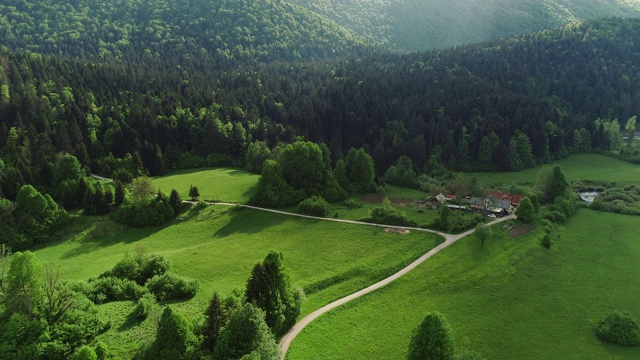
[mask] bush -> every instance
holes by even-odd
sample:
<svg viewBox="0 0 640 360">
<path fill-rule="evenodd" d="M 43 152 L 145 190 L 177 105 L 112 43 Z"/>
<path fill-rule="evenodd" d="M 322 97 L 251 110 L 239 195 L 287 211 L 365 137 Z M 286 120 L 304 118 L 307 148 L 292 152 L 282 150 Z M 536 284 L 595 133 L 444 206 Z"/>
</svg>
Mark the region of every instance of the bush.
<svg viewBox="0 0 640 360">
<path fill-rule="evenodd" d="M 125 201 L 117 211 L 115 219 L 120 222 L 133 227 L 141 227 L 159 225 L 169 220 L 174 216 L 175 212 L 171 205 L 168 197 L 166 195 L 162 196 L 159 196 L 153 199 L 145 199 L 134 202 L 129 202 Z"/>
<path fill-rule="evenodd" d="M 403 226 L 416 227 L 419 225 L 414 221 L 409 219 L 406 214 L 393 207 L 389 199 L 385 198 L 383 202 L 382 206 L 374 208 L 371 213 L 371 217 L 364 220 L 366 221 L 375 223 L 382 224 L 397 226 Z"/>
<path fill-rule="evenodd" d="M 192 298 L 196 294 L 198 287 L 198 280 L 185 278 L 171 273 L 166 273 L 162 275 L 156 275 L 148 281 L 146 285 L 149 291 L 159 300 L 163 301 L 173 299 L 185 299 Z"/>
<path fill-rule="evenodd" d="M 128 256 L 116 263 L 113 269 L 104 273 L 99 277 L 115 277 L 121 279 L 135 281 L 138 285 L 143 285 L 151 278 L 157 275 L 162 275 L 171 269 L 171 264 L 169 260 L 159 255 L 151 255 L 147 256 L 139 255 L 134 257 Z"/>
<path fill-rule="evenodd" d="M 140 298 L 147 290 L 132 280 L 122 279 L 116 277 L 110 276 L 96 279 L 90 279 L 88 287 L 83 288 L 85 295 L 95 303 L 100 303 L 104 301 L 113 301 L 136 300 Z"/>
<path fill-rule="evenodd" d="M 298 208 L 298 212 L 301 214 L 323 217 L 328 215 L 331 209 L 329 204 L 321 197 L 317 196 L 313 196 L 306 199 L 299 203 Z"/>
<path fill-rule="evenodd" d="M 640 328 L 635 320 L 628 314 L 619 311 L 615 311 L 608 314 L 601 320 L 597 323 L 595 330 L 596 334 L 601 340 L 615 344 L 625 346 L 635 346 L 640 345 Z"/>
<path fill-rule="evenodd" d="M 148 316 L 156 302 L 154 295 L 150 293 L 146 293 L 139 299 L 138 299 L 136 307 L 134 310 L 134 314 L 137 318 L 144 319 Z"/>
<path fill-rule="evenodd" d="M 344 205 L 348 208 L 352 209 L 361 208 L 363 207 L 363 203 L 360 201 L 356 199 L 346 199 L 348 200 L 344 201 Z"/>
<path fill-rule="evenodd" d="M 541 241 L 542 246 L 543 246 L 548 249 L 550 249 L 552 245 L 551 239 L 549 235 L 550 234 L 545 234 Z"/>
</svg>

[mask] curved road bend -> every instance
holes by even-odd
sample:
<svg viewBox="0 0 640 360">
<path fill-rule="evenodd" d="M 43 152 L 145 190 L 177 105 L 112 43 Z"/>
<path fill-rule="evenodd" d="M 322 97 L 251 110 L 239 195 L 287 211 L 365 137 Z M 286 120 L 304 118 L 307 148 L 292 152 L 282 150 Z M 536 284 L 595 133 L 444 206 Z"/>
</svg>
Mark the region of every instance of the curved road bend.
<svg viewBox="0 0 640 360">
<path fill-rule="evenodd" d="M 292 328 L 286 335 L 282 337 L 278 345 L 281 354 L 281 358 L 284 359 L 291 344 L 300 332 L 311 322 L 323 314 L 352 300 L 374 291 L 388 284 L 404 275 L 440 251 L 446 248 L 458 240 L 467 236 L 475 232 L 475 228 L 460 234 L 449 234 L 427 229 L 411 227 L 390 226 L 394 228 L 434 233 L 445 238 L 444 242 L 429 251 L 396 273 L 374 284 L 349 295 L 334 301 L 315 311 L 309 314 L 295 324 Z M 217 205 L 236 206 L 291 216 L 320 220 L 387 228 L 390 225 L 375 224 L 357 221 L 331 218 L 324 218 L 293 213 L 241 204 L 220 202 L 207 202 L 208 204 Z M 487 224 L 491 225 L 516 218 L 514 214 L 491 221 Z M 191 201 L 184 202 L 195 203 Z"/>
</svg>

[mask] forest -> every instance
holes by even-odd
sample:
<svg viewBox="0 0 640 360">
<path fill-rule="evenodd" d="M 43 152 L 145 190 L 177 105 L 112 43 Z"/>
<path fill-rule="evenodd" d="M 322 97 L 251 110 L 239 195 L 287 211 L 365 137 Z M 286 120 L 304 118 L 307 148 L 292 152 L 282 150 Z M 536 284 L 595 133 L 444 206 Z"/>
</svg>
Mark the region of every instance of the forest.
<svg viewBox="0 0 640 360">
<path fill-rule="evenodd" d="M 401 51 L 423 51 L 428 49 L 443 48 L 532 32 L 563 26 L 575 21 L 615 16 L 640 17 L 640 3 L 629 1 L 590 0 L 554 0 L 532 1 L 490 0 L 469 0 L 457 1 L 435 0 L 348 0 L 342 1 L 320 0 L 291 0 L 291 2 L 301 5 L 338 23 L 374 44 Z"/>
<path fill-rule="evenodd" d="M 331 60 L 287 61 L 239 65 L 231 69 L 216 67 L 216 56 L 204 57 L 196 64 L 182 63 L 182 57 L 172 54 L 142 62 L 84 60 L 64 55 L 42 54 L 4 47 L 0 55 L 0 134 L 2 193 L 13 201 L 21 185 L 32 184 L 46 193 L 57 153 L 70 153 L 94 173 L 112 176 L 117 169 L 126 168 L 134 177 L 140 174 L 159 175 L 172 168 L 223 165 L 246 165 L 248 152 L 258 166 L 266 153 L 300 138 L 327 145 L 334 163 L 352 147 L 362 148 L 373 157 L 378 177 L 403 154 L 414 162 L 416 171 L 433 171 L 443 165 L 455 170 L 490 171 L 518 170 L 576 153 L 620 148 L 619 139 L 629 119 L 640 112 L 638 52 L 640 21 L 612 19 L 577 23 L 558 29 L 492 42 L 418 54 L 398 55 L 371 49 Z"/>
</svg>

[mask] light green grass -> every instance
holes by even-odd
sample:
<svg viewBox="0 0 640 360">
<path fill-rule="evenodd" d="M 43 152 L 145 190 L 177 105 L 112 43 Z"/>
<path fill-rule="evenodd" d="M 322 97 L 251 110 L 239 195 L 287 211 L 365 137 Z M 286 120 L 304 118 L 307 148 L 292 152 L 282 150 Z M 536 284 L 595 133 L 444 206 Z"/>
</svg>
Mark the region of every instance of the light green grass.
<svg viewBox="0 0 640 360">
<path fill-rule="evenodd" d="M 191 185 L 197 186 L 200 193 L 200 200 L 213 200 L 231 202 L 247 203 L 252 195 L 253 189 L 259 180 L 259 175 L 253 174 L 241 169 L 233 168 L 211 168 L 207 169 L 194 169 L 177 171 L 165 176 L 153 178 L 153 181 L 157 188 L 168 194 L 174 187 L 178 191 L 183 199 L 188 199 L 189 190 Z"/>
<path fill-rule="evenodd" d="M 488 359 L 640 359 L 640 348 L 626 348 L 602 343 L 593 333 L 593 325 L 610 310 L 628 311 L 640 319 L 638 300 L 640 296 L 640 224 L 636 217 L 603 213 L 583 209 L 560 230 L 561 239 L 549 252 L 539 245 L 539 230 L 516 240 L 507 238 L 501 229 L 494 230 L 498 235 L 483 245 L 473 236 L 463 239 L 432 258 L 410 273 L 384 288 L 322 316 L 303 331 L 290 348 L 287 359 L 404 359 L 412 331 L 429 311 L 440 311 L 451 323 L 458 345 L 467 337 L 470 348 L 479 351 Z"/>
<path fill-rule="evenodd" d="M 577 154 L 565 159 L 548 164 L 545 166 L 553 166 L 557 164 L 561 166 L 568 180 L 590 180 L 606 182 L 616 182 L 623 185 L 632 184 L 636 184 L 640 178 L 640 165 L 633 164 L 608 156 L 597 154 Z M 542 166 L 524 170 L 520 172 L 492 173 L 477 173 L 478 182 L 491 184 L 512 183 L 535 183 L 538 172 Z"/>
<path fill-rule="evenodd" d="M 210 206 L 198 212 L 193 210 L 183 215 L 180 220 L 170 226 L 144 229 L 126 229 L 105 218 L 85 218 L 76 226 L 77 234 L 67 240 L 35 251 L 41 262 L 59 266 L 64 278 L 71 280 L 85 280 L 109 269 L 127 253 L 134 254 L 138 245 L 144 246 L 149 253 L 160 254 L 170 259 L 177 274 L 197 279 L 200 283 L 200 290 L 194 299 L 174 305 L 192 319 L 196 319 L 204 310 L 214 291 L 228 296 L 233 289 L 243 289 L 253 266 L 272 250 L 282 252 L 291 271 L 292 283 L 305 288 L 323 282 L 327 285 L 309 294 L 302 310 L 305 314 L 383 278 L 398 270 L 441 242 L 442 238 L 428 233 L 416 232 L 407 235 L 387 234 L 381 228 L 301 219 L 249 209 L 235 210 L 221 206 Z M 117 325 L 103 337 L 106 344 L 122 349 L 121 357 L 128 358 L 137 345 L 121 345 L 119 340 L 150 333 L 135 326 L 125 326 L 121 331 Z M 119 314 L 118 324 L 127 322 L 121 317 L 127 312 L 120 307 L 110 308 L 111 313 Z M 144 337 L 137 342 L 152 340 Z"/>
</svg>

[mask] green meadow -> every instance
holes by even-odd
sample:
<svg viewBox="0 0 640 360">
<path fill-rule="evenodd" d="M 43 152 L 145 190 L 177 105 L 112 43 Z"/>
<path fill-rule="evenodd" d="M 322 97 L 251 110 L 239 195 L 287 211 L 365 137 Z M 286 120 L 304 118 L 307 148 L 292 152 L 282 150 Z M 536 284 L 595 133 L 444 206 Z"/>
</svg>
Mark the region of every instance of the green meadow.
<svg viewBox="0 0 640 360">
<path fill-rule="evenodd" d="M 64 241 L 34 251 L 42 263 L 49 263 L 59 267 L 64 279 L 79 281 L 94 277 L 109 269 L 127 253 L 135 254 L 137 247 L 142 246 L 150 253 L 162 255 L 170 259 L 177 274 L 197 279 L 200 283 L 200 290 L 194 299 L 174 304 L 192 319 L 197 319 L 206 307 L 215 290 L 227 296 L 235 289 L 243 289 L 253 266 L 272 250 L 283 252 L 294 284 L 307 290 L 307 300 L 303 307 L 303 313 L 308 313 L 338 298 L 342 297 L 390 275 L 440 243 L 443 239 L 438 236 L 422 232 L 416 232 L 406 235 L 385 233 L 382 228 L 304 219 L 247 209 L 237 209 L 221 206 L 210 206 L 200 210 L 192 209 L 168 226 L 142 229 L 127 229 L 105 217 L 82 217 L 70 233 L 76 233 Z M 155 332 L 153 319 L 138 325 L 129 315 L 133 309 L 132 302 L 104 304 L 102 309 L 114 321 L 114 327 L 100 339 L 126 359 L 142 340 L 152 341 Z"/>
<path fill-rule="evenodd" d="M 199 191 L 201 200 L 210 200 L 232 202 L 247 203 L 252 195 L 253 187 L 258 183 L 259 175 L 250 173 L 242 169 L 236 168 L 203 168 L 175 171 L 168 175 L 154 178 L 153 181 L 157 188 L 168 194 L 174 188 L 178 191 L 183 199 L 187 199 L 191 185 L 197 186 Z"/>
<path fill-rule="evenodd" d="M 568 180 L 589 180 L 605 182 L 616 182 L 622 185 L 637 184 L 640 177 L 640 166 L 611 157 L 598 154 L 577 154 L 565 159 L 553 162 L 545 166 L 553 166 L 557 164 L 561 166 Z M 479 182 L 490 184 L 535 183 L 538 171 L 543 167 L 539 166 L 534 168 L 528 169 L 518 172 L 494 173 L 480 173 L 476 174 Z"/>
<path fill-rule="evenodd" d="M 583 209 L 563 226 L 559 227 L 560 240 L 554 243 L 551 251 L 540 246 L 541 233 L 536 231 L 517 239 L 510 239 L 500 227 L 494 227 L 494 236 L 483 245 L 473 236 L 462 239 L 392 284 L 320 317 L 306 328 L 293 343 L 286 359 L 404 359 L 412 331 L 429 311 L 438 311 L 445 315 L 452 326 L 458 348 L 463 347 L 478 351 L 489 359 L 640 359 L 640 348 L 627 348 L 606 344 L 597 339 L 593 331 L 594 324 L 608 312 L 614 310 L 626 311 L 640 319 L 640 274 L 640 224 L 637 217 L 604 213 Z"/>
</svg>

